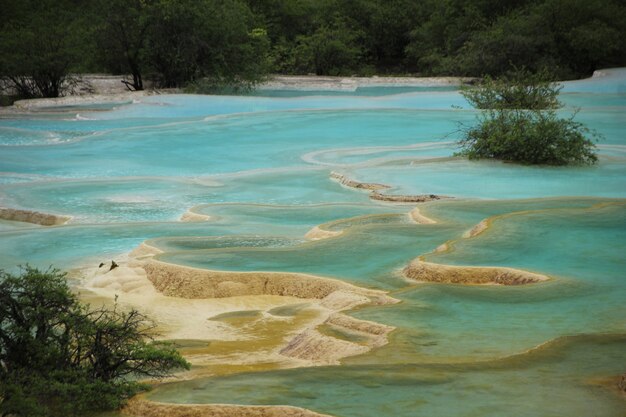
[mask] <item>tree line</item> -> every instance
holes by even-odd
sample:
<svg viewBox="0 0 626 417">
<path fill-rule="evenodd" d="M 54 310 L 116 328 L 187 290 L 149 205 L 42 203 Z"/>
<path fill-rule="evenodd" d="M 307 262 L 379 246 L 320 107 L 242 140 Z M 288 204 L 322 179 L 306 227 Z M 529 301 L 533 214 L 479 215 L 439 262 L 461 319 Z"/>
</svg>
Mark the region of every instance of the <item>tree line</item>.
<svg viewBox="0 0 626 417">
<path fill-rule="evenodd" d="M 22 97 L 57 96 L 72 88 L 75 81 L 69 74 L 88 72 L 102 72 L 133 75 L 127 82 L 129 89 L 140 90 L 148 78 L 158 87 L 182 87 L 201 92 L 250 88 L 269 73 L 333 75 L 415 74 L 434 75 L 499 76 L 518 66 L 533 71 L 548 67 L 556 77 L 563 79 L 587 76 L 596 68 L 626 65 L 626 44 L 620 40 L 626 29 L 626 5 L 620 0 L 210 0 L 2 0 L 0 19 L 0 78 Z"/>
</svg>

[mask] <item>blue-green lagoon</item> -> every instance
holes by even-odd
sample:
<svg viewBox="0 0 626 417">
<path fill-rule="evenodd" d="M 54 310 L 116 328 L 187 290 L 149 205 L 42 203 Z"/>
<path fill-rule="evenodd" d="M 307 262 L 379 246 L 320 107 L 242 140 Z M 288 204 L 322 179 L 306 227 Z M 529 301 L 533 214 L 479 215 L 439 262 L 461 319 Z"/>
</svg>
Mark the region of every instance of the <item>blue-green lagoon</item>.
<svg viewBox="0 0 626 417">
<path fill-rule="evenodd" d="M 578 119 L 603 135 L 598 145 L 599 163 L 586 167 L 533 167 L 489 161 L 469 161 L 455 157 L 458 123 L 471 123 L 476 114 L 454 88 L 365 89 L 351 93 L 270 92 L 249 96 L 154 95 L 108 105 L 57 107 L 20 114 L 0 114 L 0 206 L 71 217 L 68 223 L 52 226 L 0 219 L 0 268 L 13 270 L 21 263 L 70 270 L 73 284 L 89 303 L 108 302 L 118 293 L 121 304 L 146 308 L 192 361 L 192 372 L 157 386 L 146 398 L 153 401 L 180 404 L 291 405 L 338 417 L 397 416 L 625 416 L 626 400 L 616 387 L 626 365 L 626 69 L 615 69 L 586 80 L 566 82 L 560 97 L 567 113 L 579 108 Z M 497 267 L 538 274 L 548 280 L 522 285 L 484 285 L 420 282 L 407 278 L 404 268 L 417 258 L 424 263 L 454 268 Z M 439 194 L 450 198 L 424 203 L 396 203 L 371 199 L 369 187 L 387 195 Z M 306 283 L 317 290 L 338 289 L 332 294 L 302 294 L 292 289 Z M 117 272 L 98 271 L 98 264 L 115 259 L 122 265 Z M 179 268 L 181 280 L 174 274 L 154 275 L 157 268 Z M 202 332 L 178 328 L 187 316 Z M 383 292 L 398 302 L 371 302 Z M 254 287 L 255 276 L 265 277 L 265 288 Z M 206 296 L 202 285 L 217 286 L 213 296 Z"/>
</svg>

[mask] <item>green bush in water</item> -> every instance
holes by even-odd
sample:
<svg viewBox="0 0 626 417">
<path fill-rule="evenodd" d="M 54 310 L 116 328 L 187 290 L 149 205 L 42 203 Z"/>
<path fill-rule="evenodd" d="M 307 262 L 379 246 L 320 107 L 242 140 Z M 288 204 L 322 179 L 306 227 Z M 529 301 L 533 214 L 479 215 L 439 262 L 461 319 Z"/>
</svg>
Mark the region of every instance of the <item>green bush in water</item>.
<svg viewBox="0 0 626 417">
<path fill-rule="evenodd" d="M 460 143 L 463 149 L 459 154 L 474 159 L 490 158 L 527 164 L 565 165 L 570 164 L 593 164 L 598 160 L 594 152 L 594 142 L 585 135 L 596 135 L 580 123 L 575 121 L 571 118 L 565 119 L 560 118 L 552 111 L 545 112 L 521 110 L 506 110 L 502 111 L 490 111 L 480 116 L 478 125 L 465 131 L 464 136 Z"/>
<path fill-rule="evenodd" d="M 575 114 L 568 118 L 560 118 L 555 111 L 562 106 L 557 97 L 561 87 L 556 83 L 544 81 L 548 76 L 546 71 L 532 74 L 524 70 L 517 70 L 513 73 L 496 79 L 487 76 L 477 87 L 464 89 L 461 93 L 474 107 L 484 110 L 478 117 L 476 125 L 462 130 L 463 135 L 459 143 L 461 150 L 458 154 L 473 159 L 488 158 L 527 164 L 564 165 L 573 164 L 594 164 L 597 160 L 594 141 L 599 136 L 574 119 Z"/>
<path fill-rule="evenodd" d="M 479 109 L 521 109 L 540 110 L 557 109 L 562 105 L 558 100 L 558 94 L 562 88 L 559 84 L 549 81 L 553 76 L 547 69 L 532 73 L 525 69 L 517 69 L 501 77 L 496 78 L 486 75 L 477 86 L 463 88 L 461 94 L 475 107 Z"/>
</svg>

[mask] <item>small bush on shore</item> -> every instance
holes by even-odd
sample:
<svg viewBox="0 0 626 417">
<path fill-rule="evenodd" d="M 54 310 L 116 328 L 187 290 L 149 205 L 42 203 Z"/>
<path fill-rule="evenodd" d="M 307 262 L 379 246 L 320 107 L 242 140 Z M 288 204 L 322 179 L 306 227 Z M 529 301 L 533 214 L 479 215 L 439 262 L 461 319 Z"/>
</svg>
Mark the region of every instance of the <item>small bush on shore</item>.
<svg viewBox="0 0 626 417">
<path fill-rule="evenodd" d="M 173 368 L 189 369 L 189 365 L 171 345 L 154 341 L 154 326 L 141 314 L 135 310 L 125 312 L 104 308 L 93 310 L 81 304 L 68 287 L 65 275 L 57 270 L 43 271 L 26 266 L 20 275 L 13 275 L 0 270 L 0 416 L 47 417 L 86 416 L 95 412 L 119 408 L 126 399 L 147 388 L 145 384 L 137 383 L 136 378 L 160 378 L 170 375 Z"/>
</svg>

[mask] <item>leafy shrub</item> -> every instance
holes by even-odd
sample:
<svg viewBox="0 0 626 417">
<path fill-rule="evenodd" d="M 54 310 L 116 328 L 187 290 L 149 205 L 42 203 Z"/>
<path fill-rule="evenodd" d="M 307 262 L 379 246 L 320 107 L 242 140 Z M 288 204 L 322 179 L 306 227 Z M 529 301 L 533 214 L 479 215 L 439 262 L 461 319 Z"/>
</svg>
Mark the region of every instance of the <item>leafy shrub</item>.
<svg viewBox="0 0 626 417">
<path fill-rule="evenodd" d="M 357 69 L 362 52 L 361 48 L 358 44 L 358 40 L 361 35 L 360 32 L 352 30 L 340 20 L 335 20 L 332 25 L 322 26 L 313 34 L 309 36 L 301 36 L 297 38 L 297 46 L 294 52 L 295 56 L 296 66 L 299 72 L 304 73 L 313 72 L 317 75 L 349 75 Z"/>
<path fill-rule="evenodd" d="M 460 143 L 464 149 L 459 153 L 472 159 L 490 158 L 527 164 L 568 165 L 566 164 L 593 164 L 598 160 L 594 152 L 594 142 L 585 135 L 596 135 L 580 123 L 575 121 L 571 118 L 565 119 L 559 118 L 554 111 L 545 112 L 518 110 L 503 110 L 505 111 L 489 112 L 482 115 L 477 126 L 468 129 Z"/>
<path fill-rule="evenodd" d="M 548 81 L 552 76 L 546 69 L 533 73 L 525 69 L 517 69 L 499 78 L 494 78 L 486 75 L 477 86 L 462 89 L 461 94 L 475 107 L 479 109 L 520 109 L 543 110 L 560 108 L 561 104 L 558 100 L 558 95 L 562 87 L 556 83 Z"/>
<path fill-rule="evenodd" d="M 527 164 L 565 165 L 570 164 L 593 164 L 598 160 L 594 152 L 595 145 L 593 140 L 599 136 L 574 119 L 574 114 L 569 118 L 560 118 L 555 111 L 561 106 L 557 97 L 561 87 L 555 83 L 543 81 L 546 77 L 546 71 L 532 74 L 524 70 L 517 70 L 510 75 L 495 79 L 488 77 L 476 87 L 463 90 L 462 94 L 473 106 L 485 110 L 478 116 L 477 125 L 463 129 L 463 136 L 459 143 L 462 149 L 458 154 L 474 159 L 491 158 Z"/>
</svg>

